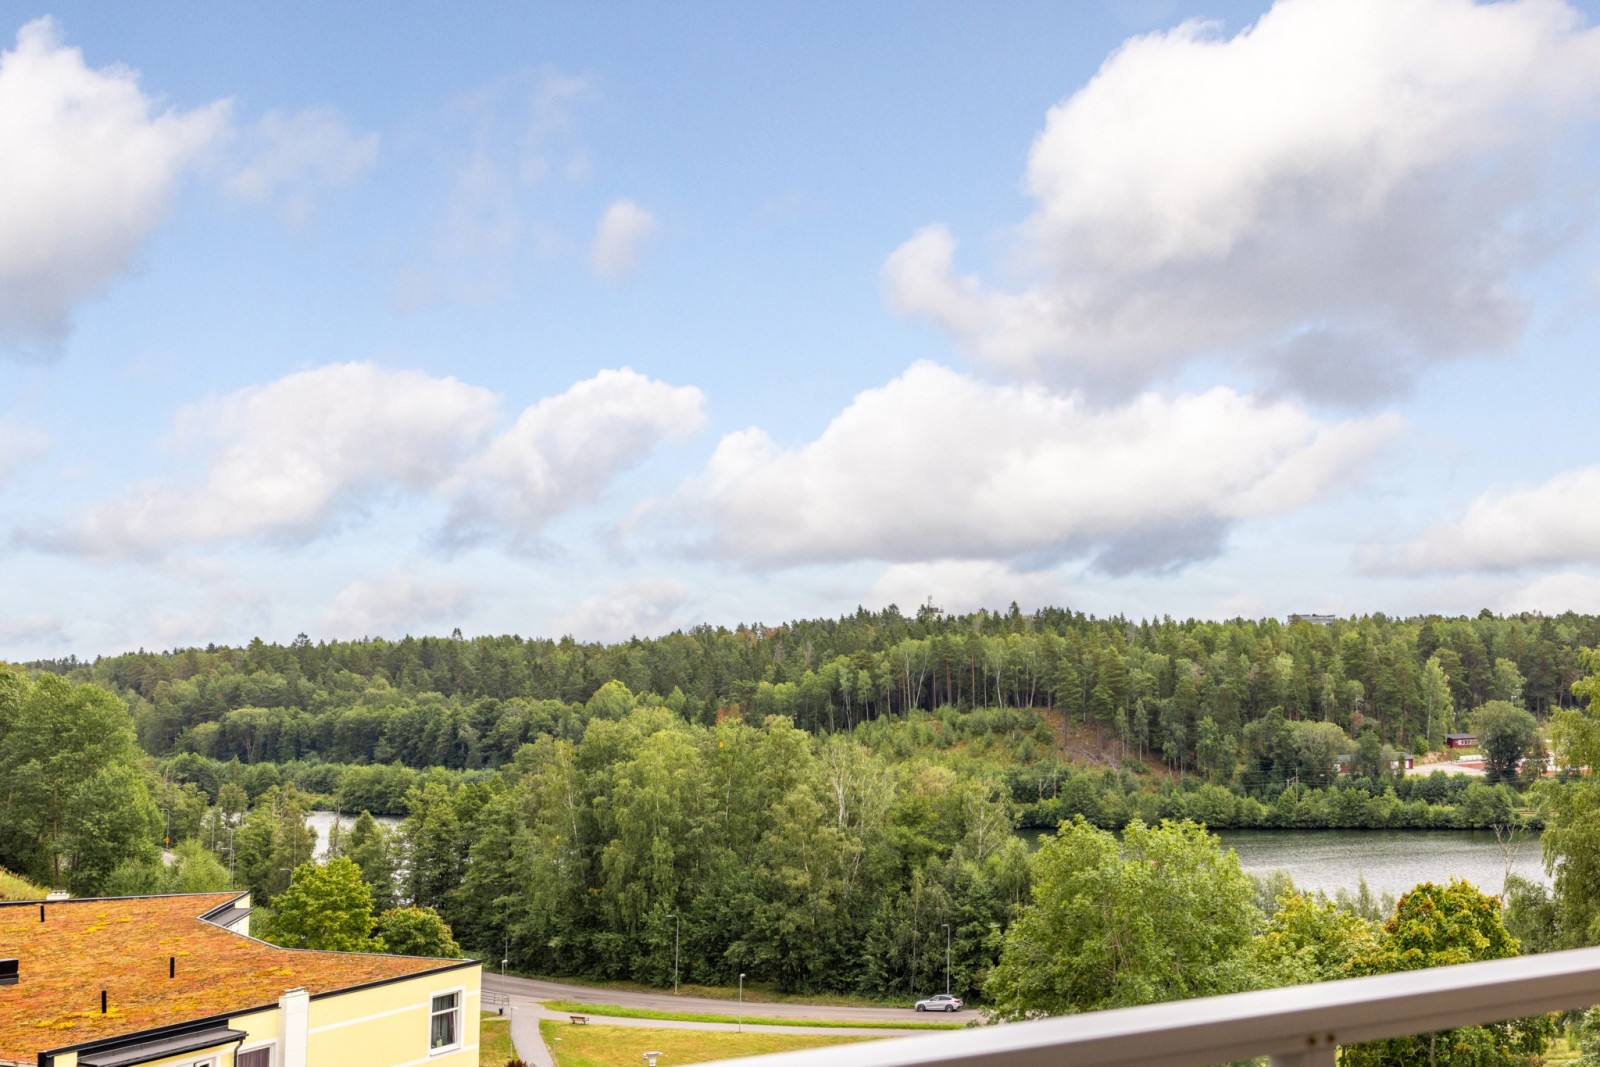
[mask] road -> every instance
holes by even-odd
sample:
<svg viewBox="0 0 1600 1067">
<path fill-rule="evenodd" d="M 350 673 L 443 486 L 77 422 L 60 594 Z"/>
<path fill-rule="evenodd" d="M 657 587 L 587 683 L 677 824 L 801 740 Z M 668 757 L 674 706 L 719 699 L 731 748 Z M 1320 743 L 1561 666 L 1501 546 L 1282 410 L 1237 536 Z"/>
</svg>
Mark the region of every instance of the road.
<svg viewBox="0 0 1600 1067">
<path fill-rule="evenodd" d="M 533 1001 L 564 1000 L 658 1011 L 702 1014 L 735 1015 L 740 1011 L 737 1001 L 679 996 L 664 992 L 640 992 L 608 988 L 598 988 L 498 975 L 485 968 L 482 987 L 487 991 L 505 992 L 518 1000 Z M 872 1008 L 765 1002 L 746 997 L 742 1012 L 748 1017 L 759 1017 L 881 1023 L 946 1022 L 965 1023 L 980 1018 L 978 1011 L 968 1010 L 952 1013 L 919 1014 L 908 1008 Z"/>
</svg>

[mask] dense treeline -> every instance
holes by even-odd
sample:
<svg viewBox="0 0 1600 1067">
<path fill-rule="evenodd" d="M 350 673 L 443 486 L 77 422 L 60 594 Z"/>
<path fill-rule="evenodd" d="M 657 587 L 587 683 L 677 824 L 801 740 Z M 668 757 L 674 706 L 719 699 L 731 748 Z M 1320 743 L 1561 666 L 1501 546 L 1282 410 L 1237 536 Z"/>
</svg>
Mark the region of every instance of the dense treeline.
<svg viewBox="0 0 1600 1067">
<path fill-rule="evenodd" d="M 1590 615 L 1392 619 L 1375 614 L 1329 624 L 1099 619 L 1064 610 L 947 616 L 929 607 L 909 617 L 892 608 L 833 620 L 804 620 L 777 627 L 702 628 L 611 645 L 505 637 L 266 643 L 39 663 L 32 666 L 109 687 L 130 701 L 142 747 L 156 755 L 184 752 L 247 763 L 303 760 L 471 769 L 500 766 L 538 736 L 577 740 L 613 680 L 704 726 L 734 708 L 754 722 L 780 714 L 811 733 L 833 733 L 917 710 L 1048 707 L 1095 729 L 1129 755 L 1162 758 L 1174 769 L 1233 779 L 1260 796 L 1294 778 L 1279 739 L 1251 737 L 1251 729 L 1283 734 L 1284 724 L 1327 723 L 1354 739 L 1370 732 L 1378 745 L 1423 751 L 1440 746 L 1445 732 L 1466 727 L 1469 712 L 1495 699 L 1522 704 L 1541 718 L 1572 701 L 1580 648 L 1600 643 L 1600 619 Z"/>
</svg>

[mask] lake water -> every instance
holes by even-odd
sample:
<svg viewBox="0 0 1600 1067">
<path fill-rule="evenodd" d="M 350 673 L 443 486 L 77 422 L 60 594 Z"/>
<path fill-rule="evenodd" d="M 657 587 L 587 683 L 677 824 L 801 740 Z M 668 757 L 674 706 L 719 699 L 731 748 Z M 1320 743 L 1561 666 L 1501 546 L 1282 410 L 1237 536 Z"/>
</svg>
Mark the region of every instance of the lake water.
<svg viewBox="0 0 1600 1067">
<path fill-rule="evenodd" d="M 326 857 L 329 834 L 336 818 L 335 813 L 326 811 L 314 811 L 307 817 L 307 823 L 316 834 L 315 857 L 320 860 Z M 389 830 L 393 830 L 402 820 L 387 816 L 374 816 L 375 820 Z M 344 832 L 353 827 L 358 817 L 346 814 L 336 817 Z"/>
<path fill-rule="evenodd" d="M 1507 870 L 1530 881 L 1550 884 L 1543 868 L 1540 841 L 1536 834 L 1518 833 L 1504 849 L 1490 831 L 1272 831 L 1246 830 L 1217 832 L 1224 846 L 1236 852 L 1245 871 L 1258 875 L 1277 870 L 1286 871 L 1299 889 L 1334 894 L 1340 889 L 1355 891 L 1363 876 L 1372 892 L 1399 895 L 1422 881 L 1444 882 L 1453 875 L 1473 883 L 1486 893 L 1500 894 Z M 1045 831 L 1022 831 L 1022 835 L 1034 846 Z"/>
</svg>

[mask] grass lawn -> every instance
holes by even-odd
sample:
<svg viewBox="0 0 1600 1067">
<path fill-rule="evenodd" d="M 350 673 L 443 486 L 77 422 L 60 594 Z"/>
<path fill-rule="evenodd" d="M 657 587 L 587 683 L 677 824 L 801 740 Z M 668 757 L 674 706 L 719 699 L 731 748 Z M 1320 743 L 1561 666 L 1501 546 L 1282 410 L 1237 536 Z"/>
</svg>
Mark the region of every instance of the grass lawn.
<svg viewBox="0 0 1600 1067">
<path fill-rule="evenodd" d="M 481 1018 L 480 1039 L 480 1067 L 502 1067 L 515 1056 L 509 1032 L 509 1017 L 486 1013 Z"/>
<path fill-rule="evenodd" d="M 661 1053 L 661 1067 L 665 1067 L 876 1039 L 853 1036 L 749 1033 L 635 1028 L 600 1025 L 577 1026 L 546 1020 L 541 1022 L 541 1033 L 554 1054 L 557 1067 L 639 1067 L 647 1050 Z"/>
<path fill-rule="evenodd" d="M 561 1001 L 550 1001 L 544 1006 L 551 1011 L 626 1018 L 734 1024 L 740 1021 L 738 1014 L 706 1014 L 663 1011 L 608 1005 Z M 963 1029 L 965 1024 L 912 1021 L 909 1017 L 905 1022 L 866 1022 L 767 1017 L 749 1014 L 742 1016 L 743 1022 L 752 1024 L 809 1027 L 871 1029 L 915 1029 L 942 1030 Z"/>
</svg>

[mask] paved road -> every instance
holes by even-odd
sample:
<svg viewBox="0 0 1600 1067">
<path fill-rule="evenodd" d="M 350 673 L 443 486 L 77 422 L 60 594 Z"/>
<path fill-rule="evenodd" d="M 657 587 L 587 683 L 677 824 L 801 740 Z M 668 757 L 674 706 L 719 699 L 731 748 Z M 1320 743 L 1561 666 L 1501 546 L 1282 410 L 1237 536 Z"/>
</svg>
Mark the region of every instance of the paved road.
<svg viewBox="0 0 1600 1067">
<path fill-rule="evenodd" d="M 508 976 L 504 978 L 485 969 L 483 989 L 505 992 L 517 998 L 532 1001 L 565 1000 L 659 1011 L 730 1015 L 738 1014 L 739 1008 L 735 1001 L 674 995 L 662 992 L 641 992 L 549 982 Z M 965 1023 L 980 1017 L 978 1012 L 969 1009 L 954 1013 L 920 1014 L 909 1009 L 845 1007 L 756 1001 L 746 997 L 743 1010 L 747 1016 L 858 1022 L 942 1022 Z M 704 1029 L 709 1024 L 690 1024 Z"/>
</svg>

